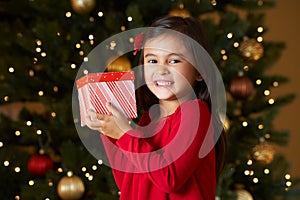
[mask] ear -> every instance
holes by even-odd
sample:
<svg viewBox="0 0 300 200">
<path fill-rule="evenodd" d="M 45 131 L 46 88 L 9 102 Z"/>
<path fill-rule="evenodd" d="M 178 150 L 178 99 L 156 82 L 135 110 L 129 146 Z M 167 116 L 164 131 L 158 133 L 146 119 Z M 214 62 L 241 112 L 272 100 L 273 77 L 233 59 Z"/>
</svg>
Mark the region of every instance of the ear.
<svg viewBox="0 0 300 200">
<path fill-rule="evenodd" d="M 196 78 L 196 81 L 203 81 L 203 79 L 201 75 L 199 73 Z"/>
</svg>

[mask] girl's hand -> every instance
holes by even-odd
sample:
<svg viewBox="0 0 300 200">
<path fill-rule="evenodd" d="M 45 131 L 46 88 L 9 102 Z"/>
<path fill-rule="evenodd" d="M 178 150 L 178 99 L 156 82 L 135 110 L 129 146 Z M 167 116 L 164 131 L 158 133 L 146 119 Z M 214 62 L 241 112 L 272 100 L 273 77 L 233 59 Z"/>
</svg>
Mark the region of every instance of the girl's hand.
<svg viewBox="0 0 300 200">
<path fill-rule="evenodd" d="M 105 135 L 115 139 L 119 139 L 124 133 L 132 129 L 126 117 L 121 113 L 114 107 L 109 102 L 106 106 L 110 112 L 111 114 L 112 115 L 100 114 L 99 114 L 91 110 L 88 111 L 88 115 L 86 119 L 86 123 L 89 128 L 93 130 L 96 130 L 100 132 Z"/>
</svg>

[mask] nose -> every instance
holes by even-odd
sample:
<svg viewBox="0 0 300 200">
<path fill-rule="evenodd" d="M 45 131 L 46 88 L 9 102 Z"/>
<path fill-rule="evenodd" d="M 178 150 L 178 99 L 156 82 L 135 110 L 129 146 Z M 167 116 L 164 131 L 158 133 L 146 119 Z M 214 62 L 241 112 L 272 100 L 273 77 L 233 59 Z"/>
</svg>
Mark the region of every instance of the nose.
<svg viewBox="0 0 300 200">
<path fill-rule="evenodd" d="M 163 75 L 169 74 L 170 71 L 169 70 L 167 66 L 162 64 L 158 64 L 157 71 L 158 74 Z"/>
</svg>

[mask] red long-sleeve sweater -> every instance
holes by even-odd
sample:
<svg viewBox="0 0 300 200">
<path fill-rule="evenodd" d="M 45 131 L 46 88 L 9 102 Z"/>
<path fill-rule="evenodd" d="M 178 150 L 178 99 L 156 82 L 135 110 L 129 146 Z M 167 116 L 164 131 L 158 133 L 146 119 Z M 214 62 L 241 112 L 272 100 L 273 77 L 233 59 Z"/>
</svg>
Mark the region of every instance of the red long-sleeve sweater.
<svg viewBox="0 0 300 200">
<path fill-rule="evenodd" d="M 172 114 L 162 119 L 158 122 L 150 122 L 151 120 L 148 113 L 144 114 L 139 123 L 139 128 L 125 133 L 119 140 L 114 140 L 105 136 L 101 135 L 112 168 L 116 183 L 121 193 L 120 200 L 215 200 L 216 179 L 214 142 L 210 114 L 206 103 L 200 100 L 193 100 L 184 103 Z"/>
</svg>

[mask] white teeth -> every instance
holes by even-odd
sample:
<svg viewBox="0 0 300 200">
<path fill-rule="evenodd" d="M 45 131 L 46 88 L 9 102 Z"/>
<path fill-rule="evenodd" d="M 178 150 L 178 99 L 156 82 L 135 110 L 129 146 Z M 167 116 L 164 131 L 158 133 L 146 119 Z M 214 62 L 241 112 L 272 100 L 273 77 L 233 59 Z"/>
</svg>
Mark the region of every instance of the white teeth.
<svg viewBox="0 0 300 200">
<path fill-rule="evenodd" d="M 172 83 L 173 82 L 167 81 L 158 81 L 155 83 L 159 86 L 170 86 Z"/>
</svg>

